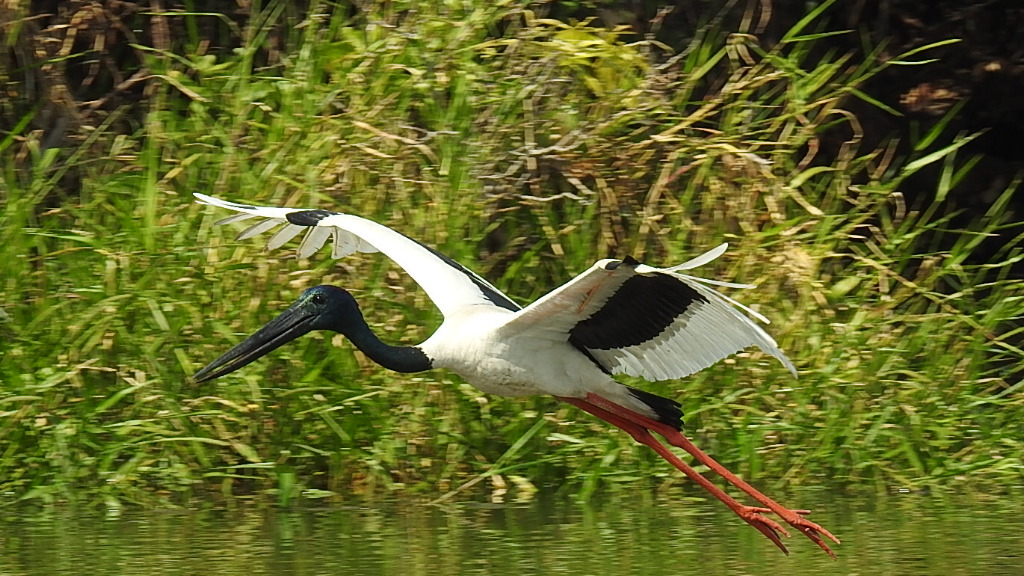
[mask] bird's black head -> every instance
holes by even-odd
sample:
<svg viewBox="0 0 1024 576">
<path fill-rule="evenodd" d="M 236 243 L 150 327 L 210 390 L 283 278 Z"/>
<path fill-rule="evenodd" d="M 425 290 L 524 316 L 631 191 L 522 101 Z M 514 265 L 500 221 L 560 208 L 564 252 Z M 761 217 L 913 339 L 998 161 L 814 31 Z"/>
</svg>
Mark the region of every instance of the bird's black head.
<svg viewBox="0 0 1024 576">
<path fill-rule="evenodd" d="M 241 368 L 281 346 L 313 330 L 330 330 L 345 334 L 349 325 L 362 318 L 353 296 L 344 289 L 328 285 L 320 285 L 305 290 L 298 300 L 276 318 L 216 360 L 195 374 L 194 380 L 200 383 L 217 378 Z"/>
<path fill-rule="evenodd" d="M 298 299 L 289 309 L 300 307 L 311 319 L 310 330 L 329 330 L 345 334 L 348 321 L 354 315 L 361 316 L 356 301 L 349 292 L 339 287 L 328 285 L 320 285 L 305 290 Z"/>
</svg>

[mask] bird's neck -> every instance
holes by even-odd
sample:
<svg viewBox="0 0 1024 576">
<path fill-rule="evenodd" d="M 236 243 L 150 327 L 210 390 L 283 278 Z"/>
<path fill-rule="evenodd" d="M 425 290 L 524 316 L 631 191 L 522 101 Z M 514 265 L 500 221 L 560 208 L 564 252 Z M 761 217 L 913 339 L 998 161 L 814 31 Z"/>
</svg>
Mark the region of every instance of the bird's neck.
<svg viewBox="0 0 1024 576">
<path fill-rule="evenodd" d="M 426 371 L 433 367 L 430 359 L 419 347 L 411 346 L 391 346 L 381 341 L 371 330 L 361 316 L 355 327 L 348 330 L 346 336 L 357 348 L 378 364 L 388 369 L 403 373 L 409 373 Z"/>
</svg>

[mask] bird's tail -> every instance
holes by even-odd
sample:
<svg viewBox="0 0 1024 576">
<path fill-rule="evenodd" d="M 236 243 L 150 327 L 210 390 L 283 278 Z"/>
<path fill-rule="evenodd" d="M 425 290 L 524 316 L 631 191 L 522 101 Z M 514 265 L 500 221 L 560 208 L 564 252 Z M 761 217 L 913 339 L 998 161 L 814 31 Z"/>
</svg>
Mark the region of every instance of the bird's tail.
<svg viewBox="0 0 1024 576">
<path fill-rule="evenodd" d="M 632 387 L 626 386 L 630 394 L 649 408 L 656 416 L 656 420 L 681 431 L 683 427 L 683 414 L 680 403 L 674 400 L 667 398 L 642 390 Z"/>
</svg>

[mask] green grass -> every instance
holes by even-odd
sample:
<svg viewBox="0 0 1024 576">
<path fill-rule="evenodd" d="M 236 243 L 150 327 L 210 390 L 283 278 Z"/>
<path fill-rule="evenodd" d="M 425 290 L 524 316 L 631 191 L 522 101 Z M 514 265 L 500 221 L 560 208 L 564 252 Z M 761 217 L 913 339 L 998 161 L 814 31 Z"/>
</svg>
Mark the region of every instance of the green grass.
<svg viewBox="0 0 1024 576">
<path fill-rule="evenodd" d="M 927 51 L 879 62 L 812 50 L 822 33 L 813 14 L 772 49 L 710 25 L 677 53 L 618 31 L 542 19 L 516 5 L 475 3 L 405 12 L 393 3 L 370 4 L 363 23 L 321 3 L 301 26 L 284 2 L 271 2 L 238 31 L 244 47 L 230 54 L 200 55 L 188 39 L 175 54 L 146 49 L 153 79 L 146 123 L 133 133 L 117 133 L 118 112 L 71 150 L 43 150 L 26 122 L 10 135 L 1 174 L 0 279 L 0 491 L 8 501 L 177 502 L 259 495 L 280 500 L 390 491 L 448 499 L 474 488 L 554 488 L 582 496 L 624 484 L 681 485 L 684 479 L 628 437 L 550 398 L 508 399 L 486 396 L 444 371 L 410 377 L 387 373 L 353 352 L 341 338 L 315 334 L 215 383 L 194 386 L 187 378 L 318 282 L 351 288 L 385 341 L 415 343 L 441 321 L 423 292 L 381 256 L 296 260 L 288 249 L 264 253 L 260 241 L 233 242 L 234 231 L 211 226 L 225 214 L 192 203 L 193 190 L 255 203 L 341 209 L 380 221 L 437 248 L 481 273 L 522 303 L 530 301 L 606 256 L 631 254 L 653 265 L 671 265 L 726 240 L 733 246 L 724 258 L 698 271 L 702 276 L 758 284 L 758 290 L 729 293 L 773 319 L 770 330 L 801 371 L 796 381 L 778 364 L 749 351 L 684 381 L 633 383 L 684 402 L 688 434 L 725 464 L 765 485 L 894 486 L 997 490 L 1022 482 L 1022 439 L 1020 229 L 1007 215 L 1017 182 L 970 229 L 952 229 L 947 194 L 977 160 L 958 156 L 967 138 L 946 135 L 946 118 L 905 148 L 862 149 L 858 121 L 845 108 L 868 78 L 902 59 L 927 58 Z M 927 166 L 940 168 L 933 197 L 921 205 L 906 206 L 900 193 L 905 179 Z M 817 147 L 826 129 L 848 136 L 833 155 Z M 271 32 L 286 48 L 266 62 Z M 212 16 L 183 14 L 187 30 Z"/>
</svg>

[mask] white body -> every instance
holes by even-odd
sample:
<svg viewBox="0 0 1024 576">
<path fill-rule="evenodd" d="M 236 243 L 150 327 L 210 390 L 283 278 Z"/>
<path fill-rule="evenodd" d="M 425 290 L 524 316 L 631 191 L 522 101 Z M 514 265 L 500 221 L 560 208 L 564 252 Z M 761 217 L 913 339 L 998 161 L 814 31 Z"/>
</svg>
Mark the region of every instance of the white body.
<svg viewBox="0 0 1024 576">
<path fill-rule="evenodd" d="M 504 396 L 551 395 L 584 398 L 588 392 L 594 392 L 635 410 L 647 413 L 649 409 L 626 392 L 626 388 L 604 372 L 563 337 L 544 337 L 543 333 L 521 333 L 504 336 L 502 329 L 517 313 L 490 306 L 461 310 L 446 320 L 420 347 L 434 362 L 435 367 L 451 370 L 483 392 Z"/>
</svg>

